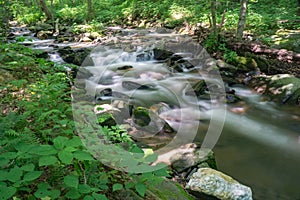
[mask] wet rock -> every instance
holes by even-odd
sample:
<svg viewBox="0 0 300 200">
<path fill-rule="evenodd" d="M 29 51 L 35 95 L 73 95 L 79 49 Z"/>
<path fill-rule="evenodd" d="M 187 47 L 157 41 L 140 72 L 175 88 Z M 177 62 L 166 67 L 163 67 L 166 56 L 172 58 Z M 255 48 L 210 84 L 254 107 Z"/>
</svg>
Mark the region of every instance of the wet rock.
<svg viewBox="0 0 300 200">
<path fill-rule="evenodd" d="M 49 24 L 41 22 L 38 22 L 35 26 L 31 27 L 30 26 L 30 30 L 34 32 L 43 31 L 49 31 L 53 30 L 53 26 Z"/>
<path fill-rule="evenodd" d="M 80 42 L 92 42 L 92 39 L 88 38 L 90 37 L 84 36 L 85 37 L 81 38 Z"/>
<path fill-rule="evenodd" d="M 41 52 L 37 52 L 36 55 L 37 58 L 41 58 L 48 59 L 49 57 L 49 56 L 48 52 L 42 51 Z"/>
<path fill-rule="evenodd" d="M 52 35 L 52 31 L 39 31 L 36 36 L 38 39 L 43 40 L 47 39 Z"/>
<path fill-rule="evenodd" d="M 201 149 L 197 148 L 197 145 L 193 143 L 190 143 L 171 150 L 163 154 L 159 155 L 157 160 L 153 163 L 154 165 L 161 162 L 165 163 L 169 165 L 178 172 L 181 172 L 189 168 L 194 167 L 199 167 L 202 163 L 206 163 L 208 167 L 216 168 L 216 164 L 213 152 L 211 150 L 207 149 Z"/>
<path fill-rule="evenodd" d="M 69 47 L 65 47 L 63 48 L 58 50 L 58 52 L 62 58 L 65 62 L 74 64 L 80 66 L 83 62 L 90 52 L 92 50 L 85 48 L 76 49 L 72 49 Z"/>
<path fill-rule="evenodd" d="M 202 193 L 216 197 L 222 200 L 252 200 L 252 192 L 250 188 L 246 186 L 241 184 L 235 180 L 231 177 L 213 169 L 209 168 L 201 168 L 192 175 L 186 187 L 186 189 Z"/>
<path fill-rule="evenodd" d="M 153 48 L 154 58 L 155 59 L 160 61 L 162 60 L 166 60 L 172 56 L 174 54 L 171 52 L 166 50 L 158 49 L 160 48 L 155 48 L 154 50 Z"/>
<path fill-rule="evenodd" d="M 236 72 L 237 68 L 237 67 L 234 66 L 227 63 L 222 60 L 218 59 L 220 60 L 217 60 L 216 64 L 219 68 L 220 70 L 224 70 L 232 72 Z"/>
<path fill-rule="evenodd" d="M 300 105 L 300 79 L 288 74 L 277 74 L 279 75 L 267 76 L 261 76 L 253 77 L 248 83 L 249 86 L 254 88 L 256 91 L 269 97 L 273 101 L 285 104 L 294 104 Z"/>
<path fill-rule="evenodd" d="M 133 115 L 134 123 L 141 127 L 146 126 L 151 122 L 151 119 L 149 114 L 149 110 L 145 108 L 141 107 L 138 107 L 133 110 Z"/>
<path fill-rule="evenodd" d="M 216 162 L 214 157 L 214 153 L 211 150 L 207 149 L 193 149 L 195 150 L 187 151 L 179 151 L 170 157 L 171 167 L 178 172 L 183 172 L 183 171 L 196 166 L 201 165 L 206 162 L 206 166 L 216 169 Z"/>
</svg>

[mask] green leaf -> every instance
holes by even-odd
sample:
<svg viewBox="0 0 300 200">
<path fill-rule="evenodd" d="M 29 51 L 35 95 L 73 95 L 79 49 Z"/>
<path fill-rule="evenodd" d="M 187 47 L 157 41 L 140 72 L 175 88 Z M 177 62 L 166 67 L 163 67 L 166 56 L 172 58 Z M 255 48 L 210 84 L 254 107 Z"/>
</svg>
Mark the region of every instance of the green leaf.
<svg viewBox="0 0 300 200">
<path fill-rule="evenodd" d="M 165 166 L 164 168 L 154 171 L 153 174 L 155 174 L 157 176 L 170 177 L 170 173 L 169 175 L 168 170 Z"/>
<path fill-rule="evenodd" d="M 146 185 L 142 183 L 138 183 L 135 185 L 135 189 L 140 196 L 144 197 L 145 193 L 146 193 L 146 189 L 147 189 Z"/>
<path fill-rule="evenodd" d="M 0 170 L 0 181 L 4 181 L 7 180 L 8 172 L 5 170 Z"/>
<path fill-rule="evenodd" d="M 12 187 L 9 187 L 0 185 L 0 199 L 2 200 L 6 200 L 11 198 L 16 192 L 17 191 L 16 188 Z"/>
<path fill-rule="evenodd" d="M 19 143 L 14 146 L 16 150 L 20 152 L 25 153 L 29 152 L 30 150 L 35 148 L 37 147 L 36 145 L 23 143 L 21 143 L 23 142 Z"/>
<path fill-rule="evenodd" d="M 34 171 L 35 167 L 34 164 L 30 163 L 30 164 L 25 165 L 21 167 L 22 170 L 30 172 L 30 171 Z"/>
<path fill-rule="evenodd" d="M 158 156 L 157 154 L 150 154 L 146 156 L 145 159 L 146 162 L 153 162 L 157 160 Z"/>
<path fill-rule="evenodd" d="M 59 190 L 51 189 L 51 186 L 47 183 L 42 183 L 38 184 L 38 189 L 34 194 L 34 196 L 41 199 L 41 198 L 50 197 L 53 199 L 57 199 L 60 195 L 60 191 Z M 50 189 L 52 190 L 47 190 Z"/>
<path fill-rule="evenodd" d="M 65 186 L 76 188 L 78 187 L 79 181 L 77 176 L 73 176 L 69 175 L 64 177 L 64 183 L 67 185 Z"/>
<path fill-rule="evenodd" d="M 135 184 L 133 183 L 135 182 L 130 182 L 126 184 L 125 187 L 127 189 L 133 188 Z"/>
<path fill-rule="evenodd" d="M 60 150 L 64 148 L 65 144 L 68 140 L 68 138 L 60 136 L 56 137 L 53 141 L 54 144 L 53 144 L 56 149 Z"/>
<path fill-rule="evenodd" d="M 70 152 L 66 151 L 62 151 L 58 153 L 58 157 L 61 161 L 62 163 L 67 164 L 71 164 L 73 159 L 73 154 Z"/>
<path fill-rule="evenodd" d="M 12 182 L 16 182 L 21 179 L 21 177 L 23 174 L 23 170 L 22 170 L 18 167 L 14 167 L 16 168 L 11 169 L 7 175 L 7 180 L 11 181 Z"/>
<path fill-rule="evenodd" d="M 91 191 L 91 187 L 89 185 L 83 184 L 79 184 L 78 189 L 78 191 L 82 194 L 86 194 L 90 192 Z"/>
<path fill-rule="evenodd" d="M 67 147 L 78 147 L 82 146 L 82 142 L 80 138 L 78 136 L 74 136 L 71 140 L 67 141 L 65 145 Z"/>
<path fill-rule="evenodd" d="M 42 175 L 43 171 L 31 171 L 33 172 L 29 172 L 24 175 L 23 180 L 26 181 L 32 181 L 38 178 Z"/>
<path fill-rule="evenodd" d="M 97 200 L 108 200 L 106 196 L 104 194 L 100 194 L 94 193 L 91 195 Z"/>
<path fill-rule="evenodd" d="M 66 195 L 67 198 L 74 199 L 79 199 L 81 195 L 80 194 L 77 190 L 78 189 L 72 188 L 66 193 L 65 197 Z"/>
<path fill-rule="evenodd" d="M 5 152 L 7 153 L 0 154 L 0 158 L 13 159 L 17 157 L 17 153 L 15 152 Z"/>
<path fill-rule="evenodd" d="M 64 151 L 73 152 L 77 150 L 77 148 L 73 147 L 66 147 L 64 150 Z"/>
<path fill-rule="evenodd" d="M 94 160 L 94 159 L 89 152 L 83 151 L 76 151 L 74 154 L 74 158 L 78 159 L 80 161 L 90 160 Z"/>
<path fill-rule="evenodd" d="M 4 167 L 3 168 L 10 163 L 10 159 L 0 158 L 0 167 Z"/>
<path fill-rule="evenodd" d="M 54 148 L 53 146 L 47 145 L 42 145 L 38 146 L 36 148 L 32 148 L 30 151 L 30 153 L 31 153 L 39 155 L 52 155 L 57 153 L 57 152 Z"/>
<path fill-rule="evenodd" d="M 92 196 L 88 195 L 84 197 L 83 200 L 94 200 L 94 198 Z"/>
<path fill-rule="evenodd" d="M 117 183 L 113 185 L 113 187 L 112 191 L 114 192 L 115 191 L 122 190 L 123 189 L 123 185 L 118 183 Z"/>
<path fill-rule="evenodd" d="M 44 157 L 40 157 L 39 160 L 39 166 L 46 166 L 53 165 L 57 163 L 58 163 L 58 161 L 56 157 L 54 156 L 42 156 Z"/>
</svg>

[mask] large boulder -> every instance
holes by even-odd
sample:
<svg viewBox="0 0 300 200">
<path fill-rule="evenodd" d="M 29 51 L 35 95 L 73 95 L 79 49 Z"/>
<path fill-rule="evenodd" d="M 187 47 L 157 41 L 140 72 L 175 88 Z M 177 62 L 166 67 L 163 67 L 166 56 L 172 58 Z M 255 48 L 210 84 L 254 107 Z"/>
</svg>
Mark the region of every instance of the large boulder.
<svg viewBox="0 0 300 200">
<path fill-rule="evenodd" d="M 199 167 L 205 163 L 207 164 L 205 165 L 215 169 L 216 169 L 216 163 L 213 151 L 209 149 L 194 149 L 193 151 L 189 151 L 185 152 L 184 151 L 180 151 L 170 157 L 171 167 L 178 172 L 183 172 L 183 171 L 193 167 Z"/>
<path fill-rule="evenodd" d="M 300 105 L 300 79 L 288 74 L 276 74 L 278 75 L 268 76 L 261 76 L 253 77 L 248 83 L 248 85 L 255 89 L 258 92 L 264 94 L 269 97 L 273 101 L 285 104 Z"/>
<path fill-rule="evenodd" d="M 74 64 L 80 66 L 83 62 L 90 52 L 92 50 L 85 48 L 73 49 L 69 47 L 65 47 L 60 49 L 59 48 L 58 52 L 64 61 L 68 63 Z"/>
<path fill-rule="evenodd" d="M 152 164 L 156 164 L 162 162 L 167 164 L 173 168 L 173 169 L 179 173 L 183 172 L 184 171 L 188 171 L 193 168 L 197 168 L 204 164 L 209 167 L 216 168 L 216 163 L 213 152 L 209 149 L 203 149 L 197 148 L 197 144 L 191 143 L 189 144 L 183 145 L 178 148 L 173 149 L 163 154 L 159 155 L 157 160 Z"/>
<path fill-rule="evenodd" d="M 187 185 L 186 184 L 186 189 L 212 196 L 222 200 L 252 200 L 252 192 L 250 188 L 246 186 L 241 184 L 229 176 L 224 174 L 223 173 L 210 168 L 201 168 L 192 175 Z"/>
</svg>

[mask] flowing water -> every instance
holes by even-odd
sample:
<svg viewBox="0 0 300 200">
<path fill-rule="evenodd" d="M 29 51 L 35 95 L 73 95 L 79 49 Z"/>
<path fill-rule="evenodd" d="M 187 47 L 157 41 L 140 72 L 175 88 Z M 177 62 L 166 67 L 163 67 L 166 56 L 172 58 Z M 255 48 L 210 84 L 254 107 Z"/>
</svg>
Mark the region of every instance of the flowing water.
<svg viewBox="0 0 300 200">
<path fill-rule="evenodd" d="M 218 168 L 229 175 L 252 188 L 254 199 L 264 200 L 269 199 L 300 199 L 299 183 L 300 179 L 300 113 L 298 107 L 279 106 L 271 102 L 266 102 L 261 96 L 254 93 L 249 89 L 239 85 L 232 88 L 242 100 L 233 104 L 224 105 L 225 88 L 219 75 L 211 67 L 214 63 L 203 49 L 189 40 L 182 40 L 180 36 L 167 33 L 162 34 L 143 32 L 140 36 L 138 31 L 126 31 L 122 38 L 112 38 L 110 42 L 96 48 L 86 60 L 83 66 L 93 75 L 85 80 L 86 94 L 92 97 L 97 104 L 110 104 L 115 112 L 115 118 L 118 124 L 129 124 L 132 136 L 138 140 L 158 149 L 165 145 L 169 148 L 189 142 L 194 141 L 208 147 L 214 147 Z M 148 108 L 150 122 L 145 126 L 140 126 L 131 118 L 132 106 Z M 197 84 L 203 80 L 208 89 L 201 92 L 194 91 Z M 56 52 L 50 54 L 53 61 L 64 63 Z M 167 122 L 176 135 L 167 132 L 165 126 Z M 205 135 L 209 129 L 212 136 Z M 167 51 L 160 51 L 156 49 L 167 49 Z M 171 147 L 165 143 L 172 143 Z M 222 136 L 219 137 L 218 130 Z M 157 137 L 153 140 L 148 139 Z"/>
</svg>

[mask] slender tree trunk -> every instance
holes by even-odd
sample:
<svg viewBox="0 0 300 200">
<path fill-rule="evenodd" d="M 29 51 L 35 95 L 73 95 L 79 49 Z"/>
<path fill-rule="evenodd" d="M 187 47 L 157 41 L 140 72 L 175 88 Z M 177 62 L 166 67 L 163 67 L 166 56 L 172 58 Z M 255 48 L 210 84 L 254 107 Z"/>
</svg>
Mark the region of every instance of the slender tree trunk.
<svg viewBox="0 0 300 200">
<path fill-rule="evenodd" d="M 52 20 L 52 15 L 47 6 L 45 1 L 43 0 L 39 0 L 39 2 L 41 6 L 42 10 L 45 14 L 48 20 Z"/>
<path fill-rule="evenodd" d="M 241 40 L 243 36 L 243 33 L 246 21 L 247 4 L 248 0 L 240 0 L 241 5 L 240 9 L 240 13 L 239 18 L 237 30 L 236 37 L 239 40 Z"/>
<path fill-rule="evenodd" d="M 93 11 L 92 0 L 87 0 L 88 7 L 87 20 L 87 21 L 91 21 L 93 17 Z"/>
<path fill-rule="evenodd" d="M 217 35 L 217 31 L 216 18 L 216 0 L 211 0 L 211 11 L 212 19 L 211 23 L 213 32 L 215 36 Z"/>
<path fill-rule="evenodd" d="M 297 15 L 300 16 L 300 0 L 297 0 Z"/>
</svg>

